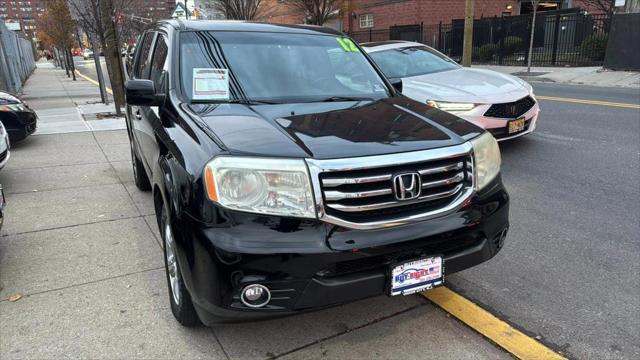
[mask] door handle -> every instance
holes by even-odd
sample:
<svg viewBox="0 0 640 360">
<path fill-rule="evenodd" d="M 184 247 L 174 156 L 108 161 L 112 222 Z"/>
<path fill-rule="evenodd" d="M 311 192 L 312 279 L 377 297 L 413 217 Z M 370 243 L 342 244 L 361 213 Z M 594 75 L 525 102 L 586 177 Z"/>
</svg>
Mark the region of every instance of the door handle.
<svg viewBox="0 0 640 360">
<path fill-rule="evenodd" d="M 135 113 L 134 113 L 137 120 L 142 120 L 142 115 L 141 115 L 139 110 L 136 110 Z"/>
</svg>

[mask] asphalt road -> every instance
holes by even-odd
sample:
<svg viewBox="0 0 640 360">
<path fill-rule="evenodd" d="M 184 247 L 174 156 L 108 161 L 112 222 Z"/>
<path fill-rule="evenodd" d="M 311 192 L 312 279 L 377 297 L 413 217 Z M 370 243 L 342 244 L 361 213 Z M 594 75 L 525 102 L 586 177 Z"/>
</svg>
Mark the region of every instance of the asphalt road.
<svg viewBox="0 0 640 360">
<path fill-rule="evenodd" d="M 640 110 L 541 100 L 542 113 L 536 133 L 501 145 L 503 160 L 503 179 L 511 195 L 510 232 L 504 249 L 496 258 L 480 266 L 449 277 L 449 285 L 526 332 L 543 335 L 542 340 L 571 357 L 586 359 L 623 358 L 640 359 L 640 225 L 640 168 Z M 640 104 L 640 90 L 533 83 L 537 95 Z"/>
<path fill-rule="evenodd" d="M 528 334 L 542 334 L 541 340 L 566 356 L 584 359 L 599 358 L 640 358 L 640 211 L 640 110 L 608 106 L 541 100 L 542 112 L 536 134 L 501 144 L 503 159 L 503 179 L 511 195 L 511 228 L 505 248 L 497 257 L 486 263 L 448 278 L 449 286 Z M 640 90 L 539 83 L 533 83 L 536 94 L 542 96 L 640 104 Z M 96 80 L 94 62 L 76 59 L 77 70 Z"/>
</svg>

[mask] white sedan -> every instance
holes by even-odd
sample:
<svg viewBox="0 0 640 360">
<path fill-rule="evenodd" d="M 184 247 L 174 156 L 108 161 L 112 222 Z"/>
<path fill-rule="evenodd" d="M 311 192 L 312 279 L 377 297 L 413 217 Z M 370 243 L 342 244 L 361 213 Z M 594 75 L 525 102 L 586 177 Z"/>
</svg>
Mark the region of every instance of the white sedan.
<svg viewBox="0 0 640 360">
<path fill-rule="evenodd" d="M 9 139 L 8 134 L 2 123 L 0 121 L 0 170 L 4 167 L 9 159 L 10 155 L 10 143 Z"/>
<path fill-rule="evenodd" d="M 532 132 L 535 128 L 540 109 L 530 85 L 517 77 L 488 70 L 462 67 L 448 57 L 432 48 L 419 43 L 400 41 L 388 41 L 360 44 L 363 48 L 374 60 L 387 77 L 393 81 L 401 80 L 403 94 L 417 101 L 436 107 L 454 114 L 490 131 L 499 141 L 518 137 Z"/>
</svg>

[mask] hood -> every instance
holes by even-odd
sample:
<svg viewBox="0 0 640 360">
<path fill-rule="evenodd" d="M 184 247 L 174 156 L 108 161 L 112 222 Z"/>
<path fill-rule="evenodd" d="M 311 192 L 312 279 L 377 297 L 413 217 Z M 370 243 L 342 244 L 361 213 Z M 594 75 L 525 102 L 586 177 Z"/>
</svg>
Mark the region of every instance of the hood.
<svg viewBox="0 0 640 360">
<path fill-rule="evenodd" d="M 189 107 L 216 135 L 230 153 L 238 155 L 250 155 L 326 159 L 386 154 L 429 149 L 460 144 L 482 132 L 479 128 L 451 114 L 418 103 L 403 96 L 375 101 L 283 104 L 250 106 L 239 104 L 194 104 Z"/>
<path fill-rule="evenodd" d="M 487 104 L 511 102 L 529 95 L 530 85 L 516 77 L 489 70 L 469 68 L 460 68 L 453 70 L 403 78 L 403 93 L 419 101 L 434 100 L 456 102 L 483 103 Z"/>
</svg>

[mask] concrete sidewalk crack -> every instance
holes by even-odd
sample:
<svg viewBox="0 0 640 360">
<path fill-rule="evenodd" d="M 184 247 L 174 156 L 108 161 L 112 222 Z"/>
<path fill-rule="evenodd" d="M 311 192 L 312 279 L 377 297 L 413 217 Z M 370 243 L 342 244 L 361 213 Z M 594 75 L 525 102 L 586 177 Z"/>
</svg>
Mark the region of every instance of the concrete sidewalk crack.
<svg viewBox="0 0 640 360">
<path fill-rule="evenodd" d="M 28 293 L 24 294 L 24 297 L 29 297 L 62 290 L 93 284 L 109 280 L 126 277 L 126 276 L 135 275 L 148 272 L 159 270 L 164 270 L 164 266 L 161 267 L 146 269 L 124 274 L 117 275 L 105 278 L 94 280 L 89 281 L 82 283 L 74 284 L 62 287 L 40 291 L 32 293 Z M 0 303 L 4 302 L 8 302 L 8 298 L 3 298 L 5 299 L 0 299 Z"/>
<path fill-rule="evenodd" d="M 356 327 L 319 339 L 307 344 L 298 347 L 280 354 L 275 355 L 267 358 L 267 359 L 272 360 L 277 359 L 304 349 L 323 342 L 329 340 L 336 338 L 343 335 L 375 324 L 394 317 L 411 311 L 427 305 L 427 303 L 421 303 L 416 305 L 402 310 L 374 320 Z"/>
</svg>

